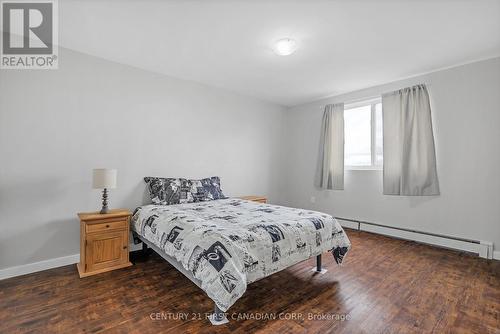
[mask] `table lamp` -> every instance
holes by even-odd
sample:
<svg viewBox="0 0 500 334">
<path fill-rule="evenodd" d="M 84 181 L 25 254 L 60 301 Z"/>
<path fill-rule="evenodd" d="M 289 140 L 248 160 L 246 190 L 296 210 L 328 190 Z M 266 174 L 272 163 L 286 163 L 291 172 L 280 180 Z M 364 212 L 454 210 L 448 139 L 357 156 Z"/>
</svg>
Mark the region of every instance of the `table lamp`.
<svg viewBox="0 0 500 334">
<path fill-rule="evenodd" d="M 108 204 L 107 200 L 108 198 L 107 189 L 112 189 L 116 188 L 117 173 L 117 169 L 93 169 L 93 189 L 103 189 L 102 198 L 102 208 L 100 212 L 102 214 L 108 213 Z"/>
</svg>

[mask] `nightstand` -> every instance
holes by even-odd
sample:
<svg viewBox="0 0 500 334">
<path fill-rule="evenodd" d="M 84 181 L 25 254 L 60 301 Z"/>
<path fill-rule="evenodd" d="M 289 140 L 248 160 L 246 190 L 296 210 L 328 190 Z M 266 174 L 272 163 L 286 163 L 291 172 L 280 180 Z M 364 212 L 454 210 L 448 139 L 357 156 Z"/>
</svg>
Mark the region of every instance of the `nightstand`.
<svg viewBox="0 0 500 334">
<path fill-rule="evenodd" d="M 267 198 L 263 196 L 243 196 L 239 198 L 246 200 L 253 201 L 261 203 L 267 203 Z"/>
<path fill-rule="evenodd" d="M 129 262 L 129 223 L 131 212 L 125 209 L 114 209 L 105 214 L 100 214 L 99 212 L 85 213 L 77 213 L 80 220 L 80 262 L 77 265 L 80 278 L 129 266 L 133 265 Z"/>
</svg>

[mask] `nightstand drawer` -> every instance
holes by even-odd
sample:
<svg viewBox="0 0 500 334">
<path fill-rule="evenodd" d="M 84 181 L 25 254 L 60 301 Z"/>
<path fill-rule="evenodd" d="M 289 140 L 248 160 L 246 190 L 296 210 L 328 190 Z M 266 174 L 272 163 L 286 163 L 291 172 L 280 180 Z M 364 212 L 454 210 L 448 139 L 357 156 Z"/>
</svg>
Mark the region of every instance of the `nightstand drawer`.
<svg viewBox="0 0 500 334">
<path fill-rule="evenodd" d="M 87 224 L 86 227 L 86 232 L 88 233 L 105 231 L 112 230 L 125 229 L 128 225 L 126 220 L 121 220 L 123 221 L 118 221 L 108 222 L 93 224 Z"/>
</svg>

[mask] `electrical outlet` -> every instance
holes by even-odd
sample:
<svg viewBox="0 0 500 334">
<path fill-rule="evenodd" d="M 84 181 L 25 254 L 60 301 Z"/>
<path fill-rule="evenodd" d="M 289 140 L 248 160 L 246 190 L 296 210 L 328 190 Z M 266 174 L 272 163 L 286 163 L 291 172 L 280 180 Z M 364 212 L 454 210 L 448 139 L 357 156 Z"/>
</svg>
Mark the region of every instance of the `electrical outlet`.
<svg viewBox="0 0 500 334">
<path fill-rule="evenodd" d="M 313 203 L 317 202 L 316 201 L 316 198 L 313 196 L 310 197 L 310 202 Z"/>
</svg>

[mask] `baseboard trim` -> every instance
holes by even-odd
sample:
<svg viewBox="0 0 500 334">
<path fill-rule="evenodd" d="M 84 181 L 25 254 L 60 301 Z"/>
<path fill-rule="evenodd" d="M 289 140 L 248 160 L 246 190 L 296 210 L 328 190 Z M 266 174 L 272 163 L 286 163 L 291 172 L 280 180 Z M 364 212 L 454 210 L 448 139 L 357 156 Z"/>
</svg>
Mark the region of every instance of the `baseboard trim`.
<svg viewBox="0 0 500 334">
<path fill-rule="evenodd" d="M 462 240 L 455 240 L 436 235 L 426 235 L 411 231 L 401 230 L 397 230 L 386 227 L 369 225 L 369 223 L 364 224 L 362 221 L 358 226 L 358 222 L 343 220 L 341 218 L 337 218 L 340 224 L 344 227 L 387 236 L 405 240 L 409 240 L 431 245 L 474 253 L 478 254 L 478 256 L 488 259 L 500 259 L 500 251 L 493 252 L 493 246 L 492 242 L 486 241 L 481 241 L 478 243 L 469 242 Z"/>
<path fill-rule="evenodd" d="M 411 235 L 411 233 L 401 231 L 397 232 L 389 230 L 383 230 L 379 227 L 365 227 L 361 230 L 368 232 L 385 235 L 398 238 L 449 248 L 461 250 L 480 254 L 481 250 L 481 245 L 476 245 L 450 240 L 445 240 L 441 238 L 426 236 L 422 236 L 416 237 Z M 41 261 L 23 265 L 0 269 L 0 280 L 32 273 L 45 270 L 78 263 L 81 255 L 77 254 L 67 256 Z M 353 229 L 358 229 L 358 224 L 356 223 L 337 219 L 342 226 Z M 494 251 L 492 258 L 496 260 L 500 260 L 500 251 Z M 142 245 L 132 245 L 131 250 L 139 250 Z"/>
<path fill-rule="evenodd" d="M 45 270 L 68 265 L 74 264 L 79 262 L 80 258 L 79 254 L 72 255 L 56 258 L 37 262 L 11 267 L 3 269 L 0 269 L 0 280 L 32 273 Z"/>
</svg>

